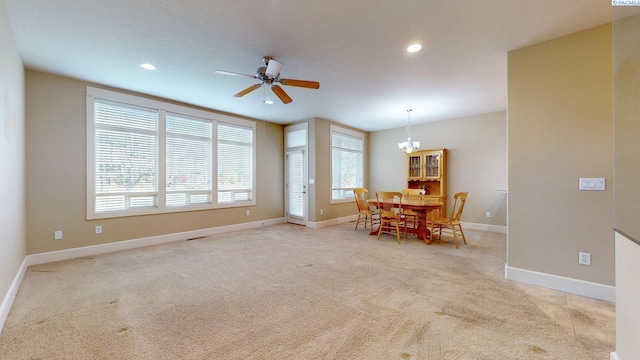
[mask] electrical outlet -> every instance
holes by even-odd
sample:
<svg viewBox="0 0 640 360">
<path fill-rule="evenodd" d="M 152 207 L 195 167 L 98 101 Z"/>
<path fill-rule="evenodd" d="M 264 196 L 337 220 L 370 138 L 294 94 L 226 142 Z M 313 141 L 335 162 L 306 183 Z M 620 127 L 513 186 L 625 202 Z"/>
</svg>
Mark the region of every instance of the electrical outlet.
<svg viewBox="0 0 640 360">
<path fill-rule="evenodd" d="M 246 210 L 246 216 L 250 216 L 250 210 Z"/>
<path fill-rule="evenodd" d="M 583 265 L 587 265 L 590 266 L 591 254 L 589 253 L 583 252 L 579 252 L 579 264 Z"/>
<path fill-rule="evenodd" d="M 579 178 L 579 190 L 604 191 L 605 189 L 605 178 Z"/>
<path fill-rule="evenodd" d="M 54 240 L 59 240 L 63 238 L 63 232 L 62 230 L 58 230 L 54 232 Z"/>
<path fill-rule="evenodd" d="M 322 209 L 320 209 L 320 214 L 323 215 L 324 214 L 324 210 Z"/>
<path fill-rule="evenodd" d="M 100 225 L 96 226 L 95 227 L 95 234 L 102 234 L 102 226 L 98 226 Z"/>
<path fill-rule="evenodd" d="M 489 218 L 491 217 L 491 212 L 489 211 L 486 212 L 486 217 Z"/>
</svg>

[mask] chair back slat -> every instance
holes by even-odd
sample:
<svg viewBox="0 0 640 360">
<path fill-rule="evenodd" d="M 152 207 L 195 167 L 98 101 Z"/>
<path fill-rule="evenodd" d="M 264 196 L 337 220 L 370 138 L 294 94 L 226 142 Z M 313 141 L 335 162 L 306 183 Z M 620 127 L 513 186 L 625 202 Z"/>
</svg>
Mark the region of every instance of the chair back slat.
<svg viewBox="0 0 640 360">
<path fill-rule="evenodd" d="M 368 197 L 368 190 L 365 188 L 354 188 L 354 190 L 353 190 L 356 203 L 359 211 L 366 210 L 368 210 L 368 206 L 366 202 L 366 201 Z"/>
<path fill-rule="evenodd" d="M 454 203 L 452 209 L 452 214 L 450 220 L 453 221 L 460 221 L 468 193 L 469 192 L 459 192 L 454 195 Z"/>
<path fill-rule="evenodd" d="M 407 188 L 402 190 L 403 196 L 412 195 L 423 195 L 427 192 L 423 189 L 411 189 Z"/>
<path fill-rule="evenodd" d="M 376 193 L 376 197 L 378 202 L 378 207 L 381 212 L 381 216 L 387 218 L 399 218 L 402 211 L 402 198 L 403 196 L 401 192 L 385 192 L 381 191 Z M 396 203 L 399 205 L 397 206 L 393 205 Z"/>
<path fill-rule="evenodd" d="M 425 190 L 421 189 L 403 189 L 402 192 L 403 198 L 417 200 L 421 200 L 421 202 L 424 198 Z"/>
</svg>

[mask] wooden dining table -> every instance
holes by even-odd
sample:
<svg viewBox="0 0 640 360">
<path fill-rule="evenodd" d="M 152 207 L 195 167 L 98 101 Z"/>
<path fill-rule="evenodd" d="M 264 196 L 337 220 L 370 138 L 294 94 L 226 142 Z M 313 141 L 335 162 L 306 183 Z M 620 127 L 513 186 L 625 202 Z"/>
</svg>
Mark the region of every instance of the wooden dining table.
<svg viewBox="0 0 640 360">
<path fill-rule="evenodd" d="M 418 226 L 416 232 L 416 236 L 420 239 L 424 241 L 427 245 L 431 245 L 431 232 L 427 226 L 427 214 L 432 211 L 440 209 L 444 204 L 440 201 L 428 199 L 427 200 L 423 199 L 403 198 L 400 204 L 398 201 L 393 203 L 394 207 L 399 208 L 401 203 L 401 208 L 405 210 L 411 210 L 417 214 L 418 222 Z M 370 199 L 366 203 L 379 208 L 379 203 L 377 199 Z M 378 230 L 372 230 L 369 235 L 378 235 Z"/>
</svg>

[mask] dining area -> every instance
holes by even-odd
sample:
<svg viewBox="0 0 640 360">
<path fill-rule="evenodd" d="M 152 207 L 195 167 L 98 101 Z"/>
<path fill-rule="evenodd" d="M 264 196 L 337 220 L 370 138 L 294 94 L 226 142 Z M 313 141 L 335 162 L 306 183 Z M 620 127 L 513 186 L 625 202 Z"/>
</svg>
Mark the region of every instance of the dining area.
<svg viewBox="0 0 640 360">
<path fill-rule="evenodd" d="M 424 189 L 405 188 L 400 191 L 376 191 L 373 195 L 365 188 L 354 188 L 353 192 L 358 211 L 358 215 L 355 226 L 356 232 L 360 225 L 369 230 L 368 234 L 374 236 L 379 240 L 383 234 L 395 235 L 397 242 L 401 245 L 401 238 L 407 239 L 409 235 L 413 236 L 422 241 L 427 245 L 431 245 L 434 240 L 446 240 L 444 234 L 450 235 L 456 247 L 459 248 L 458 240 L 460 236 L 464 244 L 467 243 L 461 223 L 461 219 L 468 192 L 458 192 L 453 197 L 453 202 L 449 216 L 446 216 L 446 204 L 438 198 L 428 197 Z"/>
</svg>

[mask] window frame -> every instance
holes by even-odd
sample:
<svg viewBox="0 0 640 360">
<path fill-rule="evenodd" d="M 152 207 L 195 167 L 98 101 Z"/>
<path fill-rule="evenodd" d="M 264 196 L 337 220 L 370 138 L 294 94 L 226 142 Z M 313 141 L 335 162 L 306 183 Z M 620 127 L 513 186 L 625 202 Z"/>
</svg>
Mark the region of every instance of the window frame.
<svg viewBox="0 0 640 360">
<path fill-rule="evenodd" d="M 360 150 L 361 160 L 361 168 L 359 169 L 362 176 L 359 183 L 354 187 L 363 187 L 364 181 L 365 139 L 365 134 L 362 132 L 352 130 L 331 124 L 330 129 L 329 143 L 330 149 L 330 169 L 331 173 L 330 182 L 330 204 L 334 204 L 349 203 L 353 202 L 353 198 L 348 196 L 340 199 L 334 199 L 333 194 L 334 190 L 333 185 L 333 153 L 334 149 L 333 142 L 333 138 L 334 134 L 354 138 L 362 142 L 362 149 Z"/>
<path fill-rule="evenodd" d="M 193 190 L 181 189 L 176 192 L 168 190 L 168 185 L 166 182 L 169 171 L 170 163 L 168 162 L 167 155 L 170 151 L 166 142 L 171 138 L 174 142 L 178 139 L 189 139 L 189 138 L 202 141 L 204 139 L 198 139 L 198 136 L 193 137 L 192 135 L 176 134 L 169 135 L 169 131 L 165 128 L 168 124 L 167 117 L 179 118 L 184 120 L 202 122 L 208 122 L 212 125 L 208 135 L 209 157 L 211 161 L 208 165 L 208 175 L 213 187 L 214 172 L 212 168 L 213 163 L 212 158 L 215 153 L 213 147 L 215 143 L 213 138 L 212 138 L 214 131 L 213 132 L 214 123 L 207 119 L 165 111 L 164 132 L 164 149 L 162 153 L 166 156 L 158 163 L 163 165 L 164 173 L 163 180 L 165 181 L 164 186 L 165 191 L 163 195 L 163 205 L 168 208 L 175 209 L 173 208 L 182 209 L 196 207 L 202 205 L 193 205 L 173 206 L 168 204 L 168 195 L 174 193 L 185 193 L 187 199 L 192 195 L 208 193 L 210 201 L 213 202 L 212 196 L 213 192 L 213 188 L 206 190 Z M 188 202 L 189 200 L 184 199 Z"/>
<path fill-rule="evenodd" d="M 214 194 L 216 198 L 217 203 L 223 207 L 224 204 L 232 204 L 236 202 L 235 197 L 235 193 L 247 193 L 249 198 L 248 200 L 237 200 L 241 202 L 251 201 L 255 202 L 255 144 L 255 128 L 251 128 L 251 141 L 249 145 L 250 150 L 249 154 L 250 160 L 254 165 L 250 174 L 252 182 L 248 190 L 242 189 L 226 189 L 222 190 L 218 187 L 218 181 L 215 182 Z M 226 201 L 220 202 L 221 193 L 232 191 L 232 196 L 234 199 L 230 202 Z M 216 157 L 215 161 L 216 167 L 216 176 L 220 178 L 223 174 L 220 173 L 218 168 L 220 164 L 219 162 L 220 158 L 220 151 L 218 151 L 214 154 Z M 248 127 L 238 124 L 233 124 L 226 122 L 219 122 L 216 124 L 222 124 L 228 127 L 249 129 Z M 233 144 L 245 146 L 246 143 L 235 140 L 230 140 L 226 139 L 223 143 L 228 146 Z M 220 132 L 216 132 L 216 150 L 220 150 Z M 216 130 L 218 130 L 219 126 L 216 126 Z"/>
<path fill-rule="evenodd" d="M 220 114 L 210 111 L 184 106 L 134 95 L 87 86 L 86 91 L 86 214 L 87 220 L 158 214 L 252 206 L 256 206 L 256 122 L 231 116 Z M 122 210 L 96 213 L 95 208 L 96 193 L 95 180 L 95 134 L 94 103 L 96 99 L 138 107 L 143 107 L 157 110 L 158 114 L 157 179 L 157 206 L 152 208 Z M 211 199 L 211 204 L 201 204 L 182 207 L 166 207 L 166 140 L 165 117 L 166 113 L 211 121 L 212 126 L 211 167 L 212 176 Z M 250 166 L 251 178 L 251 195 L 249 200 L 218 203 L 218 124 L 225 124 L 244 127 L 251 129 L 251 162 Z"/>
</svg>

